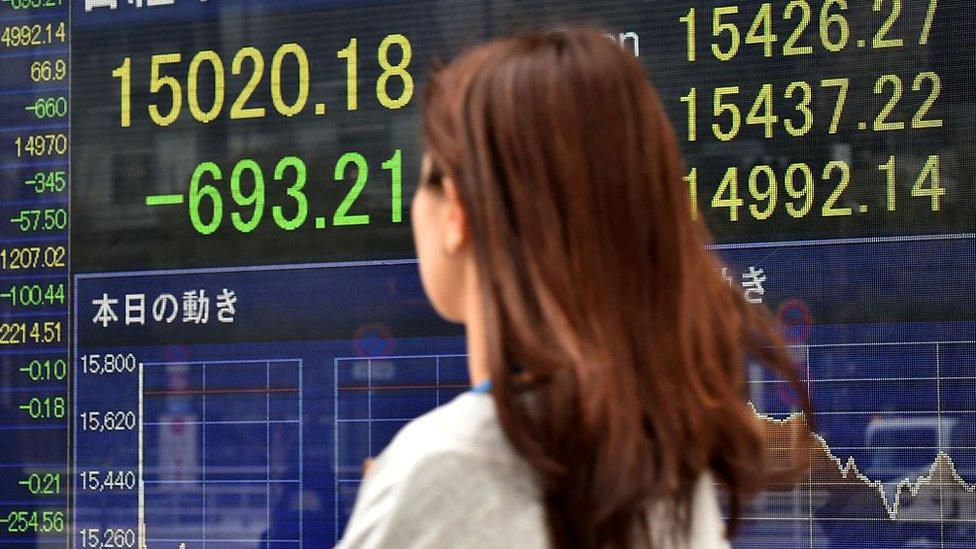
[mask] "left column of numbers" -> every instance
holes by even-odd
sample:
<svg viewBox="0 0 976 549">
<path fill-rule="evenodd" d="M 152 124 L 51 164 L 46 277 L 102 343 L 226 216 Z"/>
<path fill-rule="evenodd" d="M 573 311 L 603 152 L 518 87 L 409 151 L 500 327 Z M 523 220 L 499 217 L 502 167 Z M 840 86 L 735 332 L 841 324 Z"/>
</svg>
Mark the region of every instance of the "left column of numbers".
<svg viewBox="0 0 976 549">
<path fill-rule="evenodd" d="M 69 425 L 72 416 L 69 398 L 68 310 L 69 280 L 69 0 L 0 0 L 0 546 L 35 547 L 67 547 L 69 538 Z"/>
</svg>

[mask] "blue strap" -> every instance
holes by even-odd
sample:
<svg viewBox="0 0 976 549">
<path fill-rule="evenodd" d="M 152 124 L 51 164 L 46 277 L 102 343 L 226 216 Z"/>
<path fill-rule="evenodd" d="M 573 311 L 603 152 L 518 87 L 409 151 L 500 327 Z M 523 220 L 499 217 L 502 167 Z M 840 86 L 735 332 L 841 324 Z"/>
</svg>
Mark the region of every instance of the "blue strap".
<svg viewBox="0 0 976 549">
<path fill-rule="evenodd" d="M 471 392 L 476 393 L 484 394 L 489 392 L 491 388 L 492 384 L 490 379 L 475 386 L 470 389 Z"/>
</svg>

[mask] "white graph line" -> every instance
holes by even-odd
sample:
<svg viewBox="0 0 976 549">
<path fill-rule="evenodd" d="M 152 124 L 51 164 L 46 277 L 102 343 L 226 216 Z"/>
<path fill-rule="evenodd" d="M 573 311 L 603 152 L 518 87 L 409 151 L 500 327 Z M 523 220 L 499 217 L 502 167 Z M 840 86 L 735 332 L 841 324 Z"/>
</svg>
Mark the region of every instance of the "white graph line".
<svg viewBox="0 0 976 549">
<path fill-rule="evenodd" d="M 304 434 L 302 426 L 303 416 L 302 394 L 303 390 L 303 358 L 289 359 L 191 361 L 138 363 L 137 400 L 137 525 L 136 540 L 138 549 L 148 549 L 151 542 L 168 543 L 179 543 L 179 549 L 185 549 L 187 543 L 199 543 L 206 547 L 207 542 L 224 543 L 252 543 L 263 542 L 296 544 L 299 548 L 303 547 L 303 531 L 304 497 L 302 493 L 304 484 L 303 453 Z M 147 481 L 145 477 L 145 426 L 184 425 L 188 422 L 145 421 L 145 366 L 169 366 L 173 365 L 198 365 L 202 367 L 201 378 L 202 415 L 200 422 L 189 422 L 201 426 L 201 480 Z M 230 365 L 234 364 L 264 364 L 266 368 L 265 377 L 267 393 L 265 397 L 265 422 L 241 420 L 211 422 L 206 420 L 206 365 Z M 264 484 L 266 496 L 266 516 L 268 540 L 234 539 L 209 539 L 206 534 L 206 488 L 207 484 Z M 266 463 L 264 469 L 266 478 L 261 480 L 206 479 L 206 425 L 234 425 L 255 423 L 266 424 Z M 184 484 L 200 484 L 203 495 L 201 533 L 200 539 L 148 538 L 146 484 L 155 485 Z M 270 488 L 271 484 L 297 484 L 299 492 L 298 539 L 271 539 Z M 297 364 L 297 380 L 298 420 L 272 420 L 270 414 L 271 363 Z M 270 424 L 298 424 L 298 479 L 271 479 Z"/>
<path fill-rule="evenodd" d="M 846 462 L 835 455 L 825 439 L 818 434 L 814 434 L 815 439 L 820 448 L 837 467 L 844 479 L 855 478 L 875 489 L 888 515 L 891 520 L 904 520 L 898 517 L 903 489 L 907 488 L 911 497 L 916 497 L 920 489 L 929 485 L 937 485 L 941 490 L 947 476 L 962 489 L 976 494 L 976 486 L 966 482 L 958 472 L 950 456 L 941 450 L 937 452 L 936 458 L 928 470 L 928 474 L 918 477 L 914 480 L 906 478 L 898 482 L 894 491 L 894 497 L 890 500 L 884 489 L 884 483 L 873 479 L 861 473 L 853 457 L 848 458 Z M 781 423 L 804 422 L 804 415 L 800 413 L 792 414 L 784 419 L 773 417 L 758 412 L 750 402 L 749 407 L 760 418 L 771 423 Z M 815 483 L 819 486 L 828 485 L 830 483 Z"/>
<path fill-rule="evenodd" d="M 207 431 L 206 420 L 206 414 L 207 410 L 206 405 L 206 371 L 207 363 L 202 363 L 202 373 L 201 390 L 203 391 L 202 398 L 202 405 L 201 420 L 203 423 L 201 427 L 201 437 L 202 443 L 201 454 L 202 504 L 201 536 L 203 549 L 206 549 L 206 545 L 207 533 L 206 529 L 207 525 L 207 515 L 206 517 L 207 505 L 206 464 L 207 458 L 206 454 L 207 448 L 207 444 L 206 435 Z"/>
<path fill-rule="evenodd" d="M 138 403 L 137 462 L 138 491 L 137 510 L 137 527 L 138 547 L 142 549 L 146 548 L 145 486 L 144 465 L 144 363 L 138 362 Z"/>
<path fill-rule="evenodd" d="M 339 510 L 340 504 L 339 483 L 338 479 L 339 473 L 339 437 L 338 420 L 339 416 L 338 397 L 338 381 L 339 359 L 333 360 L 333 373 L 334 377 L 333 382 L 333 417 L 334 421 L 333 430 L 333 474 L 336 481 L 334 488 L 334 519 L 335 539 L 338 543 L 341 532 L 339 530 Z"/>
<path fill-rule="evenodd" d="M 299 507 L 298 524 L 299 548 L 303 548 L 304 536 L 304 466 L 303 462 L 304 458 L 304 428 L 303 405 L 304 383 L 303 385 L 304 371 L 304 359 L 299 359 L 298 364 L 299 368 L 298 383 L 298 416 L 299 420 L 298 435 L 298 448 L 299 460 L 298 464 L 300 485 L 299 486 Z"/>
<path fill-rule="evenodd" d="M 347 356 L 334 357 L 333 362 L 333 470 L 335 475 L 334 504 L 334 520 L 336 541 L 340 539 L 340 510 L 342 502 L 340 495 L 340 487 L 345 485 L 354 486 L 362 483 L 361 479 L 340 479 L 340 455 L 342 450 L 340 442 L 340 425 L 366 424 L 365 442 L 368 455 L 373 456 L 374 441 L 372 423 L 408 423 L 414 417 L 400 418 L 377 418 L 373 416 L 374 405 L 373 394 L 378 384 L 376 370 L 378 363 L 402 360 L 422 360 L 431 362 L 423 366 L 429 366 L 433 373 L 433 389 L 432 400 L 435 405 L 439 405 L 443 402 L 441 390 L 445 384 L 443 378 L 443 359 L 466 359 L 468 355 L 461 353 L 423 353 L 419 354 L 380 355 L 359 357 Z M 365 382 L 364 387 L 366 411 L 366 418 L 342 418 L 339 405 L 340 385 L 339 371 L 343 364 L 361 364 L 365 366 Z M 457 382 L 447 384 L 453 387 Z"/>
<path fill-rule="evenodd" d="M 937 442 L 941 454 L 944 448 L 944 436 L 942 424 L 941 372 L 940 344 L 935 344 L 936 384 L 937 412 L 936 423 L 938 435 Z M 940 547 L 944 549 L 945 545 L 945 535 L 944 522 L 945 514 L 944 507 L 945 503 L 944 484 L 941 477 L 938 485 L 939 495 L 939 513 Z"/>
<path fill-rule="evenodd" d="M 972 345 L 976 340 L 945 340 L 804 344 L 790 346 L 804 351 L 807 369 L 806 382 L 808 389 L 817 384 L 872 382 L 936 381 L 938 394 L 935 410 L 839 410 L 815 412 L 817 416 L 899 415 L 934 414 L 942 416 L 941 388 L 944 381 L 976 381 L 976 376 L 959 375 L 942 377 L 940 350 L 948 345 Z M 876 492 L 889 520 L 912 523 L 933 521 L 924 517 L 904 516 L 900 512 L 904 497 L 916 498 L 925 487 L 937 487 L 940 495 L 940 537 L 944 547 L 945 524 L 960 523 L 976 523 L 976 519 L 946 517 L 943 509 L 944 489 L 950 483 L 956 485 L 967 494 L 976 494 L 976 485 L 968 483 L 961 475 L 947 451 L 951 449 L 972 450 L 976 448 L 965 446 L 945 446 L 944 433 L 939 433 L 938 448 L 924 447 L 838 447 L 838 449 L 937 450 L 935 458 L 926 473 L 915 478 L 905 478 L 898 482 L 891 497 L 885 490 L 885 482 L 873 479 L 862 473 L 853 457 L 844 460 L 836 455 L 822 435 L 814 434 L 816 445 L 811 447 L 812 451 L 822 451 L 836 467 L 843 480 L 856 479 Z M 904 376 L 835 378 L 815 379 L 810 373 L 810 349 L 874 347 L 900 347 L 904 346 L 934 347 L 937 355 L 935 376 L 911 377 Z M 441 386 L 440 358 L 466 358 L 465 354 L 420 354 L 416 355 L 341 357 L 335 359 L 335 400 L 334 417 L 336 434 L 340 424 L 367 424 L 369 439 L 372 434 L 371 425 L 375 423 L 407 423 L 413 418 L 405 417 L 372 417 L 372 406 L 368 406 L 366 418 L 340 418 L 338 400 L 340 363 L 351 361 L 368 364 L 366 389 L 371 393 L 374 361 L 395 361 L 403 359 L 431 359 L 435 368 L 435 386 Z M 816 488 L 832 485 L 850 486 L 843 482 L 815 482 L 811 474 L 808 490 L 809 516 L 784 519 L 780 517 L 749 517 L 748 520 L 798 520 L 808 523 L 809 544 L 815 544 L 814 521 L 861 521 L 876 520 L 869 517 L 815 517 L 813 496 Z M 362 479 L 339 479 L 339 465 L 340 443 L 336 435 L 334 451 L 336 478 L 336 526 L 338 539 L 339 517 L 339 485 L 356 486 Z M 770 422 L 785 422 L 801 419 L 802 415 L 795 414 L 783 419 L 760 413 L 749 403 L 757 417 Z M 954 410 L 952 414 L 972 414 L 976 411 Z M 777 380 L 758 380 L 758 384 L 784 382 Z"/>
</svg>

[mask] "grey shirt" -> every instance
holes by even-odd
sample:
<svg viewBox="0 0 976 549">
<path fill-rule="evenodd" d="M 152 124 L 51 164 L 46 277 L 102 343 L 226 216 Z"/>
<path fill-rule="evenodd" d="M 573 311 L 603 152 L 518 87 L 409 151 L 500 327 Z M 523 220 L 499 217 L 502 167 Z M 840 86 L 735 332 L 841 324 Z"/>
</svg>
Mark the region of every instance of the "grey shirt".
<svg viewBox="0 0 976 549">
<path fill-rule="evenodd" d="M 540 496 L 529 467 L 512 449 L 498 422 L 492 398 L 486 394 L 469 392 L 413 421 L 402 429 L 377 459 L 360 488 L 355 508 L 338 548 L 488 548 L 499 547 L 548 548 L 548 538 Z M 692 532 L 681 549 L 728 548 L 714 487 L 706 475 L 699 483 L 692 511 Z M 670 544 L 660 543 L 655 547 L 670 548 Z"/>
</svg>

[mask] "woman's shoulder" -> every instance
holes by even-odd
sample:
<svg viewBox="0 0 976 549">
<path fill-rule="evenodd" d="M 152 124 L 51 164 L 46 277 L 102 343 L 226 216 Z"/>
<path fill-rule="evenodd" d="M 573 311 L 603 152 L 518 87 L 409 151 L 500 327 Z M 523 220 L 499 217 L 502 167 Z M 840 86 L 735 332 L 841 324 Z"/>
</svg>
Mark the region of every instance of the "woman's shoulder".
<svg viewBox="0 0 976 549">
<path fill-rule="evenodd" d="M 671 535 L 674 517 L 666 508 L 658 507 L 651 511 L 648 522 L 651 528 L 651 534 L 655 547 L 671 549 L 728 549 L 730 545 L 726 537 L 726 529 L 719 502 L 717 486 L 710 472 L 704 472 L 694 486 L 688 522 L 689 530 L 675 540 Z"/>
<path fill-rule="evenodd" d="M 402 429 L 378 458 L 360 490 L 359 500 L 341 547 L 496 547 L 501 546 L 548 547 L 548 539 L 540 493 L 530 466 L 518 457 L 505 436 L 498 421 L 493 399 L 489 395 L 466 393 L 414 420 Z M 682 549 L 727 548 L 725 529 L 712 476 L 706 473 L 698 482 L 691 512 L 691 529 L 685 543 L 679 545 Z M 674 547 L 662 539 L 659 547 Z M 651 525 L 662 518 L 651 515 Z"/>
<path fill-rule="evenodd" d="M 529 470 L 515 456 L 497 423 L 492 399 L 488 395 L 466 394 L 414 420 L 403 429 L 377 459 L 360 490 L 360 495 L 342 547 L 476 547 L 505 546 L 518 540 L 531 541 L 526 547 L 545 547 L 545 532 L 542 511 Z M 516 508 L 525 510 L 515 514 L 510 511 Z"/>
<path fill-rule="evenodd" d="M 692 548 L 704 547 L 726 548 L 730 546 L 726 537 L 726 528 L 718 498 L 718 491 L 716 482 L 710 473 L 704 473 L 699 479 L 696 487 L 691 510 L 691 529 L 689 533 L 688 546 Z"/>
<path fill-rule="evenodd" d="M 373 470 L 382 471 L 394 478 L 415 474 L 417 469 L 434 464 L 432 468 L 436 473 L 438 463 L 448 461 L 464 464 L 471 471 L 490 472 L 498 482 L 511 482 L 531 478 L 531 471 L 515 452 L 504 433 L 498 420 L 494 401 L 489 395 L 467 392 L 411 421 L 398 433 L 376 460 Z"/>
</svg>

